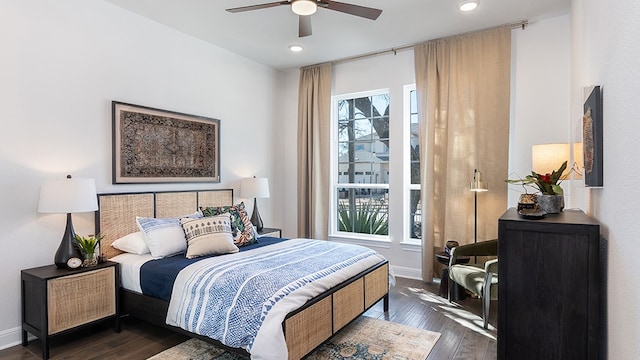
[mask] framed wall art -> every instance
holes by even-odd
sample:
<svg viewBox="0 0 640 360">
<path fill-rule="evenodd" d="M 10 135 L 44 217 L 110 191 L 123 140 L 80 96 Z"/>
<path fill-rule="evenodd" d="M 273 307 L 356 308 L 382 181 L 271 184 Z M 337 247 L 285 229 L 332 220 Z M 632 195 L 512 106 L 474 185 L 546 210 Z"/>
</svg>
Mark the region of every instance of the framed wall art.
<svg viewBox="0 0 640 360">
<path fill-rule="evenodd" d="M 112 127 L 113 137 L 112 141 L 113 155 L 112 182 L 116 184 L 137 183 L 220 182 L 220 154 L 219 150 L 220 120 L 147 107 L 112 101 Z"/>
<path fill-rule="evenodd" d="M 603 187 L 603 112 L 601 86 L 594 86 L 586 97 L 583 108 L 583 153 L 585 186 L 590 187 Z"/>
</svg>

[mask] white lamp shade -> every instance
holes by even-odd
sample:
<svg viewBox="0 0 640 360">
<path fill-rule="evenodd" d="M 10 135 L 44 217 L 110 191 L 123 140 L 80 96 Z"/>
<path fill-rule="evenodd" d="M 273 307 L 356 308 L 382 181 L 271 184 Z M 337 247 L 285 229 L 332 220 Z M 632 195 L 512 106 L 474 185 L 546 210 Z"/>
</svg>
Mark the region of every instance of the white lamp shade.
<svg viewBox="0 0 640 360">
<path fill-rule="evenodd" d="M 98 210 L 96 190 L 94 179 L 78 178 L 72 178 L 70 179 L 45 181 L 41 187 L 38 208 L 38 212 L 43 213 L 66 213 L 89 212 Z"/>
<path fill-rule="evenodd" d="M 269 198 L 270 196 L 268 180 L 267 178 L 246 178 L 241 181 L 241 193 L 243 197 L 248 198 Z"/>
<path fill-rule="evenodd" d="M 532 145 L 532 170 L 539 174 L 544 174 L 551 173 L 559 168 L 566 160 L 569 168 L 570 168 L 570 147 L 568 143 L 559 143 L 557 144 L 548 144 Z"/>
<path fill-rule="evenodd" d="M 306 16 L 314 14 L 317 10 L 317 5 L 315 0 L 294 0 L 291 4 L 292 10 L 295 14 L 299 15 Z"/>
</svg>

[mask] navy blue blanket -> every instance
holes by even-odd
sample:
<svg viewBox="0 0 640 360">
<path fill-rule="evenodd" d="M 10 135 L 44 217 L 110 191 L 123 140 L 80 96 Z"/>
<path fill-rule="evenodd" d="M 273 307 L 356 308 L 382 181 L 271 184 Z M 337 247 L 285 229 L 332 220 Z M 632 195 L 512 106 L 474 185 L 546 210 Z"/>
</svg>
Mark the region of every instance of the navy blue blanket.
<svg viewBox="0 0 640 360">
<path fill-rule="evenodd" d="M 224 256 L 222 255 L 213 255 L 190 259 L 185 258 L 183 253 L 175 256 L 149 261 L 143 264 L 140 270 L 140 281 L 143 294 L 168 301 L 170 300 L 174 282 L 179 272 L 184 268 L 193 263 L 203 259 L 215 256 Z M 286 239 L 270 237 L 259 237 L 257 243 L 239 247 L 240 252 L 285 241 Z"/>
</svg>

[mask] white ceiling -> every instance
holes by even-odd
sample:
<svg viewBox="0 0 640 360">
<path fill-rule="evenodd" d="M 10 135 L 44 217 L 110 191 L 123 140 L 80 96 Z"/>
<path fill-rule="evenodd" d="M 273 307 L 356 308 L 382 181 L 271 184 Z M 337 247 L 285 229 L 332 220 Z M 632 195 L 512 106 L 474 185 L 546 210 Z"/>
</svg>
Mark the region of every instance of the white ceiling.
<svg viewBox="0 0 640 360">
<path fill-rule="evenodd" d="M 298 38 L 298 18 L 287 5 L 240 13 L 230 13 L 224 9 L 272 2 L 276 0 L 106 0 L 112 3 L 175 29 L 226 49 L 275 69 L 289 69 L 399 47 L 437 38 L 524 20 L 531 22 L 569 13 L 572 0 L 480 0 L 480 6 L 472 12 L 464 13 L 457 10 L 457 4 L 463 0 L 339 0 L 348 3 L 381 9 L 383 14 L 375 21 L 321 8 L 312 17 L 313 36 Z M 290 53 L 288 46 L 295 43 L 305 47 L 302 53 Z"/>
</svg>

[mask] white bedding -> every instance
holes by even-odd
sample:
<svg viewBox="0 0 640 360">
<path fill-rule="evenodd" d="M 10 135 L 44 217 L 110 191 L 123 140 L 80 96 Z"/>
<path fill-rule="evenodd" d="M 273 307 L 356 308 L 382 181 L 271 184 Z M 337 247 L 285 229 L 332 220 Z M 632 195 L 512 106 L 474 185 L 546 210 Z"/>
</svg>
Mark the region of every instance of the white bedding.
<svg viewBox="0 0 640 360">
<path fill-rule="evenodd" d="M 140 283 L 140 269 L 143 264 L 150 260 L 154 260 L 151 254 L 140 255 L 128 253 L 124 253 L 108 259 L 112 261 L 120 263 L 121 282 L 121 286 L 126 289 L 132 291 L 142 294 L 142 291 Z"/>
</svg>

